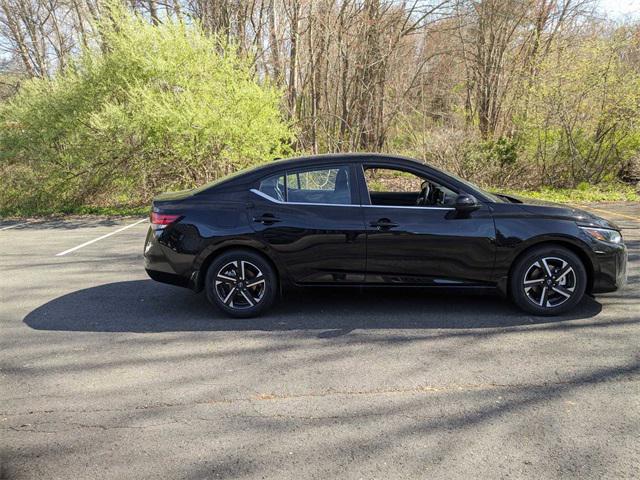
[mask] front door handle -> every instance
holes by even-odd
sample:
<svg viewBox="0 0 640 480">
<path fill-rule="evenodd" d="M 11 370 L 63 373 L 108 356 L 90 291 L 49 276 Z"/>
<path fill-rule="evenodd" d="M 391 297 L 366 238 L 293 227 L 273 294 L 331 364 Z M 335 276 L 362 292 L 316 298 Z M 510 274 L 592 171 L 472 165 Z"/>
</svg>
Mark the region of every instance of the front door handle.
<svg viewBox="0 0 640 480">
<path fill-rule="evenodd" d="M 398 226 L 398 224 L 391 222 L 389 219 L 383 218 L 376 221 L 372 221 L 370 224 L 371 227 L 375 227 L 379 230 L 387 230 Z"/>
<path fill-rule="evenodd" d="M 253 220 L 255 222 L 261 223 L 265 225 L 271 225 L 275 223 L 281 222 L 281 220 L 274 215 L 269 213 L 266 213 L 262 215 L 257 217 L 254 217 Z"/>
</svg>

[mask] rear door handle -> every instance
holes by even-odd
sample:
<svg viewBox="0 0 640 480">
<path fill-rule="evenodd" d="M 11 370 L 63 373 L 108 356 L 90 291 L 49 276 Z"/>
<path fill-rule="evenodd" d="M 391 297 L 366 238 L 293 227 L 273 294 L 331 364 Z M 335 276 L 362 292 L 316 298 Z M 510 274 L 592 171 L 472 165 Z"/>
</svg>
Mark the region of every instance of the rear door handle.
<svg viewBox="0 0 640 480">
<path fill-rule="evenodd" d="M 255 222 L 261 223 L 265 225 L 269 225 L 280 222 L 282 221 L 274 215 L 272 214 L 266 213 L 262 215 L 257 217 L 254 217 L 253 220 Z"/>
<path fill-rule="evenodd" d="M 397 224 L 392 222 L 388 219 L 380 219 L 376 221 L 372 221 L 370 224 L 371 227 L 375 227 L 379 230 L 384 230 L 396 227 L 399 225 Z"/>
</svg>

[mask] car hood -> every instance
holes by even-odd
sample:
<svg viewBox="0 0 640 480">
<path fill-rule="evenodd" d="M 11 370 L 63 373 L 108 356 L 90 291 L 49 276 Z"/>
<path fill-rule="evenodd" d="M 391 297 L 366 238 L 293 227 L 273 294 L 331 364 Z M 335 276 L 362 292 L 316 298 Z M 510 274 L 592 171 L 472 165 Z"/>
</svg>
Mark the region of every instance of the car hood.
<svg viewBox="0 0 640 480">
<path fill-rule="evenodd" d="M 526 198 L 509 195 L 508 197 L 523 210 L 529 213 L 545 217 L 572 220 L 581 225 L 620 230 L 620 227 L 614 223 L 580 208 L 536 199 Z"/>
</svg>

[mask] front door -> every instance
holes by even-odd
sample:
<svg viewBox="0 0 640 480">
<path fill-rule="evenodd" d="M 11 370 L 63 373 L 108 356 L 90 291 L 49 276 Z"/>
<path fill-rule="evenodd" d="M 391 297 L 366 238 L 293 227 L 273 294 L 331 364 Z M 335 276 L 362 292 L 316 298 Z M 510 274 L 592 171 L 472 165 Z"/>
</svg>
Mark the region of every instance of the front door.
<svg viewBox="0 0 640 480">
<path fill-rule="evenodd" d="M 484 205 L 478 210 L 466 215 L 458 215 L 452 205 L 459 192 L 412 172 L 399 169 L 382 168 L 365 164 L 363 172 L 369 198 L 369 205 L 363 205 L 365 223 L 367 230 L 367 270 L 366 281 L 370 283 L 396 283 L 439 286 L 489 285 L 495 256 L 495 227 L 489 208 Z"/>
<path fill-rule="evenodd" d="M 253 190 L 252 207 L 249 212 L 250 220 L 254 229 L 287 271 L 288 276 L 297 284 L 311 284 L 360 283 L 364 280 L 366 236 L 358 194 L 353 181 L 355 168 L 347 164 L 284 171 L 261 180 L 257 188 Z"/>
</svg>

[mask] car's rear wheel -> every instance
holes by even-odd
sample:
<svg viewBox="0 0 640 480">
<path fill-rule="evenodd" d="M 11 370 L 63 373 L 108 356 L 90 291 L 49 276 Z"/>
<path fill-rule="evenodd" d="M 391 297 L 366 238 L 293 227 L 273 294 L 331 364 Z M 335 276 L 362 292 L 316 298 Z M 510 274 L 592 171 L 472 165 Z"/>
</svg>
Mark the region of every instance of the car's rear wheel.
<svg viewBox="0 0 640 480">
<path fill-rule="evenodd" d="M 224 253 L 215 259 L 208 268 L 205 282 L 206 294 L 209 301 L 229 316 L 241 318 L 246 318 L 258 315 L 271 306 L 275 300 L 277 289 L 277 277 L 273 268 L 268 261 L 258 254 L 245 250 L 233 250 Z"/>
<path fill-rule="evenodd" d="M 533 249 L 521 257 L 514 266 L 510 280 L 510 293 L 513 300 L 520 308 L 536 315 L 559 315 L 575 307 L 583 298 L 587 283 L 587 272 L 580 258 L 568 249 L 560 246 L 548 245 Z"/>
</svg>

